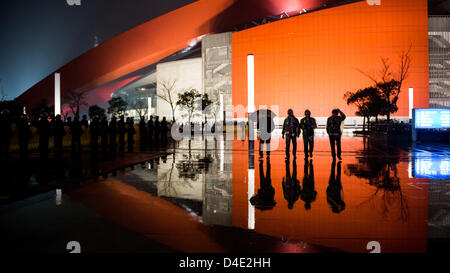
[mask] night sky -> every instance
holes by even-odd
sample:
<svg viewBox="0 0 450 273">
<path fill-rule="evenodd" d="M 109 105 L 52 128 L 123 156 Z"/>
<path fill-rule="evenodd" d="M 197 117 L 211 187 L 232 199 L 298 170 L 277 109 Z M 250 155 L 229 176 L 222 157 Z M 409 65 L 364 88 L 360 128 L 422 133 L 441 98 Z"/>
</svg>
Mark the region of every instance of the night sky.
<svg viewBox="0 0 450 273">
<path fill-rule="evenodd" d="M 69 6 L 66 0 L 2 0 L 0 11 L 0 90 L 7 99 L 14 99 L 45 77 L 70 61 L 93 47 L 96 35 L 101 43 L 119 34 L 151 19 L 193 2 L 193 0 L 81 0 L 81 6 Z"/>
<path fill-rule="evenodd" d="M 76 57 L 92 48 L 94 44 L 94 37 L 97 36 L 100 43 L 105 41 L 131 28 L 175 9 L 196 1 L 194 0 L 81 0 L 81 6 L 69 6 L 66 0 L 1 0 L 0 14 L 0 96 L 6 95 L 6 99 L 14 99 L 36 83 Z M 429 14 L 450 14 L 450 0 L 429 0 Z"/>
</svg>

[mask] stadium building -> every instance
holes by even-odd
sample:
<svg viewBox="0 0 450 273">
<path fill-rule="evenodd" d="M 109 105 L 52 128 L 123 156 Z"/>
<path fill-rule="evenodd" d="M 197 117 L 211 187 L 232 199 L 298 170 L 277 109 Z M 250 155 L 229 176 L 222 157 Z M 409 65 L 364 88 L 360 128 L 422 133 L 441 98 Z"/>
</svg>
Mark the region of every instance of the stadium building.
<svg viewBox="0 0 450 273">
<path fill-rule="evenodd" d="M 362 1 L 300 0 L 243 1 L 235 0 L 200 0 L 142 24 L 95 47 L 54 72 L 21 95 L 19 99 L 29 110 L 44 101 L 52 105 L 55 98 L 55 74 L 59 73 L 61 97 L 70 92 L 86 92 L 87 103 L 107 108 L 109 99 L 116 96 L 123 97 L 129 104 L 128 116 L 151 115 L 165 116 L 172 121 L 172 111 L 169 103 L 162 98 L 169 87 L 172 97 L 186 90 L 195 89 L 202 94 L 206 93 L 216 106 L 215 119 L 239 120 L 246 118 L 230 111 L 232 106 L 248 106 L 248 87 L 247 55 L 254 54 L 254 102 L 256 107 L 263 105 L 275 109 L 281 119 L 290 107 L 299 115 L 309 108 L 322 125 L 333 108 L 341 108 L 348 116 L 346 126 L 362 124 L 362 118 L 356 116 L 356 107 L 347 105 L 343 95 L 348 91 L 354 91 L 374 85 L 370 77 L 377 77 L 382 65 L 381 59 L 388 60 L 393 72 L 397 72 L 400 62 L 399 57 L 402 52 L 410 51 L 411 63 L 408 76 L 403 84 L 398 103 L 398 112 L 392 116 L 399 120 L 410 120 L 410 108 L 450 107 L 449 71 L 450 21 L 447 16 L 429 16 L 427 0 L 367 0 Z M 176 120 L 185 119 L 183 111 L 175 111 Z M 66 102 L 62 99 L 62 112 L 67 111 Z"/>
</svg>

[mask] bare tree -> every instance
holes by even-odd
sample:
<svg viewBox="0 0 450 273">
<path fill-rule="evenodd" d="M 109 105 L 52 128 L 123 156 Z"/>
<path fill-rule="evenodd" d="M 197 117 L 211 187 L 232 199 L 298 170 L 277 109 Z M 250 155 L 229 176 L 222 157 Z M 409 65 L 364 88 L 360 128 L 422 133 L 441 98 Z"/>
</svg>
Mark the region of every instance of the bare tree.
<svg viewBox="0 0 450 273">
<path fill-rule="evenodd" d="M 161 88 L 162 94 L 157 94 L 157 97 L 169 104 L 171 108 L 172 114 L 172 120 L 175 124 L 175 113 L 177 106 L 177 101 L 178 99 L 176 95 L 175 84 L 176 84 L 176 80 L 164 80 L 158 83 L 159 84 Z"/>
<path fill-rule="evenodd" d="M 71 91 L 65 95 L 64 99 L 71 110 L 74 116 L 79 118 L 80 116 L 80 108 L 84 106 L 88 106 L 86 99 L 87 92 L 85 91 Z"/>
<path fill-rule="evenodd" d="M 390 119 L 390 115 L 398 110 L 397 104 L 403 83 L 408 77 L 412 59 L 411 56 L 411 45 L 408 50 L 403 50 L 399 55 L 399 64 L 396 72 L 393 71 L 392 65 L 389 58 L 381 58 L 382 67 L 377 74 L 371 74 L 363 71 L 359 69 L 357 70 L 374 82 L 376 88 L 380 91 L 381 95 L 385 102 L 385 108 L 382 112 L 382 114 L 386 115 L 389 123 Z"/>
<path fill-rule="evenodd" d="M 139 117 L 147 116 L 148 110 L 147 104 L 142 100 L 138 100 L 137 98 L 130 106 L 134 108 L 134 110 L 138 113 Z"/>
<path fill-rule="evenodd" d="M 143 100 L 138 98 L 131 99 L 129 95 L 128 97 L 127 95 L 126 100 L 129 109 L 131 110 L 135 110 L 139 117 L 146 116 L 148 111 L 148 107 L 147 103 Z"/>
</svg>

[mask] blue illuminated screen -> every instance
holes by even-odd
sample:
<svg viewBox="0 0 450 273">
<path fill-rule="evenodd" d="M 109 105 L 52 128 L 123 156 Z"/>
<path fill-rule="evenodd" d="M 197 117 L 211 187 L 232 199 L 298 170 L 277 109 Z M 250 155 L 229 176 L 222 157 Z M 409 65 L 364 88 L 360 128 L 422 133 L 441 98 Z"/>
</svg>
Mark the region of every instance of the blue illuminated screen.
<svg viewBox="0 0 450 273">
<path fill-rule="evenodd" d="M 450 109 L 415 109 L 415 127 L 419 129 L 450 129 Z"/>
<path fill-rule="evenodd" d="M 439 179 L 450 179 L 450 159 L 443 157 L 437 157 L 433 158 L 419 158 L 415 160 L 414 169 L 414 177 L 420 178 Z"/>
</svg>

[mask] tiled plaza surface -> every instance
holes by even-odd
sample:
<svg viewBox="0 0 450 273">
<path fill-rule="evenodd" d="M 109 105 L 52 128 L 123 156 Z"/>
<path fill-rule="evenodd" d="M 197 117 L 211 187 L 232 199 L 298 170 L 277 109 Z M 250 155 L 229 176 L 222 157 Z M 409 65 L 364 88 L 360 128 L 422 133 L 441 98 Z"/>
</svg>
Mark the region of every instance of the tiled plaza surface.
<svg viewBox="0 0 450 273">
<path fill-rule="evenodd" d="M 272 141 L 272 151 L 269 158 L 258 156 L 258 142 L 254 144 L 256 151 L 250 152 L 248 141 L 194 138 L 177 143 L 162 154 L 146 154 L 142 161 L 128 161 L 126 165 L 120 158 L 108 164 L 116 167 L 104 172 L 92 172 L 98 175 L 78 178 L 78 183 L 62 183 L 63 194 L 59 202 L 54 190 L 26 199 L 3 205 L 0 210 L 2 244 L 12 251 L 53 252 L 65 253 L 67 242 L 78 241 L 84 252 L 185 252 L 189 253 L 256 252 L 292 253 L 337 251 L 363 253 L 370 252 L 369 242 L 380 245 L 381 252 L 427 252 L 436 243 L 450 239 L 449 158 L 450 149 L 445 145 L 436 144 L 411 146 L 406 143 L 388 143 L 382 138 L 366 138 L 349 135 L 343 136 L 343 162 L 333 162 L 327 137 L 316 137 L 314 158 L 304 161 L 302 140 L 298 141 L 297 159 L 285 160 L 283 139 L 275 137 Z"/>
</svg>

